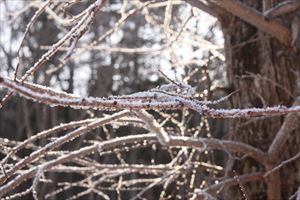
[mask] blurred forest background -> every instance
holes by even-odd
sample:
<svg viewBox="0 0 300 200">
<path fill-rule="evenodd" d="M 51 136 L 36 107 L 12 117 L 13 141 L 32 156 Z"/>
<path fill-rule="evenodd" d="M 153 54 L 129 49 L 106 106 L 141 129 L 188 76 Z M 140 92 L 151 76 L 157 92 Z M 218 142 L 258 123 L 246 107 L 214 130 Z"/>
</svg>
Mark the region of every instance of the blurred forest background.
<svg viewBox="0 0 300 200">
<path fill-rule="evenodd" d="M 196 89 L 192 97 L 204 101 L 214 101 L 231 94 L 229 98 L 211 106 L 223 109 L 298 105 L 300 86 L 298 42 L 294 33 L 300 26 L 293 22 L 299 19 L 297 9 L 292 9 L 271 19 L 263 18 L 265 12 L 281 4 L 282 0 L 142 0 L 109 0 L 100 9 L 89 28 L 79 40 L 71 38 L 32 75 L 26 81 L 82 96 L 104 97 L 114 95 L 123 95 L 160 88 L 163 84 L 174 83 L 189 85 Z M 222 147 L 208 149 L 195 147 L 169 147 L 147 140 L 113 148 L 69 163 L 47 171 L 39 181 L 38 189 L 34 189 L 36 178 L 30 178 L 5 192 L 5 185 L 27 170 L 87 146 L 95 141 L 108 141 L 117 137 L 147 133 L 139 118 L 125 119 L 102 126 L 63 145 L 37 160 L 33 160 L 2 183 L 0 190 L 1 197 L 28 199 L 208 199 L 296 199 L 299 182 L 299 160 L 294 159 L 265 177 L 265 173 L 299 153 L 299 116 L 295 114 L 271 117 L 267 116 L 251 118 L 217 119 L 207 118 L 196 112 L 187 108 L 174 111 L 148 111 L 170 135 L 210 139 Z M 86 9 L 96 1 L 92 0 L 1 0 L 0 51 L 0 74 L 13 77 L 18 66 L 17 77 L 22 77 L 34 64 L 75 26 Z M 89 109 L 75 109 L 68 107 L 54 107 L 15 95 L 0 108 L 1 160 L 5 157 L 12 148 L 38 133 L 68 122 L 108 116 L 114 112 Z M 21 150 L 7 163 L 1 163 L 1 177 L 16 163 L 61 136 L 55 135 L 35 141 Z M 267 162 L 261 163 L 249 155 L 227 147 L 226 141 L 236 141 L 251 146 L 264 154 Z M 3 99 L 8 90 L 1 87 L 0 95 Z M 62 136 L 74 128 L 59 131 Z M 92 171 L 87 168 L 99 164 L 97 170 Z M 25 29 L 29 30 L 22 42 Z M 38 8 L 42 12 L 35 18 Z M 280 135 L 280 142 L 274 140 Z M 245 16 L 247 9 L 250 14 Z"/>
<path fill-rule="evenodd" d="M 78 43 L 78 50 L 67 61 L 63 60 L 65 51 L 60 51 L 58 57 L 48 62 L 44 70 L 40 70 L 31 78 L 33 82 L 49 86 L 72 93 L 91 96 L 103 96 L 127 94 L 154 88 L 166 82 L 159 70 L 163 71 L 169 77 L 177 81 L 182 81 L 190 71 L 195 71 L 196 66 L 206 66 L 208 62 L 219 64 L 212 73 L 207 68 L 199 69 L 194 79 L 205 79 L 204 71 L 211 73 L 213 87 L 217 87 L 217 81 L 226 81 L 224 65 L 224 57 L 221 53 L 223 46 L 222 34 L 215 19 L 198 10 L 193 11 L 195 16 L 191 16 L 192 8 L 183 2 L 175 1 L 174 10 L 174 30 L 170 29 L 168 34 L 174 36 L 179 35 L 177 39 L 166 36 L 163 27 L 166 3 L 158 1 L 153 5 L 148 5 L 151 9 L 146 13 L 141 11 L 145 3 L 138 1 L 128 1 L 123 9 L 122 1 L 111 1 L 97 17 L 89 31 Z M 1 112 L 1 126 L 4 133 L 15 132 L 13 138 L 23 139 L 37 132 L 53 127 L 59 123 L 86 118 L 88 114 L 71 109 L 51 108 L 45 105 L 39 105 L 21 98 L 13 100 L 6 106 L 7 112 Z M 31 2 L 20 0 L 2 1 L 2 16 L 1 51 L 2 61 L 1 74 L 13 74 L 16 66 L 18 45 L 26 27 L 35 12 L 36 7 L 40 6 L 42 2 L 36 1 Z M 50 47 L 62 37 L 65 31 L 62 22 L 51 19 L 53 17 L 47 13 L 41 15 L 24 42 L 25 46 L 21 51 L 20 74 L 24 74 Z M 61 12 L 61 7 L 68 6 L 67 1 L 59 2 L 53 10 L 66 15 L 77 15 L 94 1 L 74 1 L 66 13 Z M 199 83 L 199 92 L 205 90 L 207 86 Z M 169 40 L 174 40 L 172 49 L 168 47 Z M 16 108 L 20 108 L 25 115 L 18 113 Z M 16 8 L 20 13 L 18 17 L 15 13 Z M 185 29 L 181 35 L 177 31 Z M 209 52 L 210 48 L 215 55 Z M 12 124 L 7 126 L 9 120 Z M 135 13 L 130 14 L 128 10 Z"/>
</svg>

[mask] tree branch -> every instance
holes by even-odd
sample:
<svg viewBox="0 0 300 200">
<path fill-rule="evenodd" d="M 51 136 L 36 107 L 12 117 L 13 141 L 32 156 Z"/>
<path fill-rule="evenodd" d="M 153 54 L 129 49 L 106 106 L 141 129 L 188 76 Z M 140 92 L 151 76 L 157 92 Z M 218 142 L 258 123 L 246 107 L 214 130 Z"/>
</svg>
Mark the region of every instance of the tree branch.
<svg viewBox="0 0 300 200">
<path fill-rule="evenodd" d="M 229 12 L 254 26 L 260 30 L 264 32 L 269 34 L 277 39 L 281 42 L 286 45 L 290 45 L 292 40 L 291 31 L 286 27 L 275 20 L 266 21 L 261 13 L 260 13 L 254 9 L 246 6 L 238 1 L 234 0 L 208 0 L 211 2 L 225 9 Z"/>
<path fill-rule="evenodd" d="M 222 10 L 223 12 L 222 12 L 221 11 L 221 8 L 217 8 L 210 4 L 206 2 L 205 3 L 199 0 L 183 0 L 192 6 L 193 7 L 195 7 L 211 15 L 216 18 L 219 18 L 220 16 L 224 11 Z"/>
<path fill-rule="evenodd" d="M 157 135 L 157 138 L 159 142 L 163 145 L 168 145 L 168 144 L 170 141 L 170 139 L 167 132 L 165 131 L 163 127 L 160 126 L 154 118 L 154 117 L 144 110 L 137 110 L 133 112 L 146 124 L 146 125 L 149 130 Z"/>
<path fill-rule="evenodd" d="M 264 13 L 264 17 L 267 19 L 272 19 L 278 16 L 292 12 L 296 10 L 300 7 L 300 1 L 296 0 L 288 0 L 281 3 L 280 3 L 273 8 L 270 9 L 265 12 Z"/>
<path fill-rule="evenodd" d="M 152 110 L 150 109 L 159 110 L 172 110 L 181 109 L 185 107 L 196 111 L 201 115 L 205 117 L 216 118 L 244 118 L 264 116 L 274 116 L 300 112 L 300 106 L 289 107 L 279 106 L 263 108 L 228 109 L 214 109 L 209 107 L 204 103 L 190 96 L 173 93 L 164 92 L 163 90 L 152 90 L 129 95 L 104 97 L 100 98 L 94 97 L 81 97 L 63 92 L 54 90 L 43 86 L 26 82 L 22 83 L 18 81 L 14 81 L 9 78 L 4 78 L 0 76 L 0 84 L 20 94 L 27 98 L 50 105 L 57 106 L 67 106 L 79 109 L 112 110 L 110 109 L 131 109 L 138 110 L 143 109 Z"/>
<path fill-rule="evenodd" d="M 56 159 L 43 163 L 42 166 L 37 166 L 31 169 L 16 177 L 6 184 L 0 187 L 0 197 L 1 197 L 11 191 L 23 182 L 30 178 L 34 176 L 41 167 L 45 172 L 53 167 L 63 163 L 69 162 L 77 158 L 85 156 L 93 153 L 98 150 L 102 150 L 101 151 L 115 148 L 120 145 L 129 145 L 137 142 L 148 141 L 157 141 L 157 137 L 156 134 L 143 134 L 141 135 L 134 135 L 117 138 L 102 142 L 86 147 L 84 147 L 76 151 L 71 152 Z M 249 145 L 238 142 L 222 140 L 215 139 L 197 138 L 191 138 L 182 136 L 178 137 L 174 136 L 170 136 L 170 146 L 178 147 L 201 148 L 205 148 L 208 150 L 218 149 L 219 150 L 230 151 L 247 155 L 255 159 L 259 162 L 264 163 L 266 159 L 266 155 L 261 151 Z"/>
<path fill-rule="evenodd" d="M 289 137 L 292 131 L 296 129 L 299 125 L 299 114 L 293 114 L 291 113 L 286 116 L 284 121 L 280 129 L 277 133 L 275 138 L 269 148 L 268 153 L 269 156 L 269 160 L 274 161 L 279 153 L 282 151 L 282 148 L 286 141 Z M 293 105 L 294 106 L 299 106 L 300 104 L 300 96 L 298 96 L 295 101 Z"/>
<path fill-rule="evenodd" d="M 14 167 L 7 171 L 6 170 L 6 174 L 1 176 L 0 179 L 0 185 L 4 182 L 9 178 L 14 175 L 15 172 L 23 167 L 27 164 L 45 154 L 49 151 L 54 149 L 66 143 L 71 140 L 73 140 L 78 137 L 89 132 L 90 131 L 96 128 L 104 125 L 113 121 L 126 115 L 128 115 L 128 111 L 121 111 L 123 112 L 116 113 L 113 115 L 94 121 L 93 121 L 85 126 L 79 128 L 49 143 L 45 146 L 42 148 L 38 150 L 33 152 L 30 156 L 26 157 L 18 162 L 18 163 L 14 165 Z"/>
<path fill-rule="evenodd" d="M 225 179 L 225 180 L 218 183 L 214 185 L 207 187 L 204 191 L 211 194 L 216 193 L 220 188 L 224 188 L 226 191 L 226 188 L 231 187 L 231 186 L 239 184 L 234 177 L 229 179 Z M 258 173 L 245 174 L 238 177 L 239 178 L 239 182 L 243 184 L 249 182 L 263 180 L 263 173 L 257 172 Z"/>
</svg>

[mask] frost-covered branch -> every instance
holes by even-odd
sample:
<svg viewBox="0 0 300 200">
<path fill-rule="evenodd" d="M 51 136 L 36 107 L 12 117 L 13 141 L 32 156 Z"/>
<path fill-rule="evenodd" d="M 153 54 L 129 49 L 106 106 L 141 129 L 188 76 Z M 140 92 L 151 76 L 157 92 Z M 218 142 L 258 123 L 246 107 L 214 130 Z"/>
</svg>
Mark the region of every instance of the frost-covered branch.
<svg viewBox="0 0 300 200">
<path fill-rule="evenodd" d="M 196 111 L 203 116 L 215 118 L 243 118 L 265 116 L 274 116 L 300 112 L 300 106 L 294 106 L 289 108 L 284 106 L 280 106 L 263 108 L 232 109 L 214 109 L 207 106 L 205 102 L 198 101 L 192 97 L 179 94 L 156 90 L 152 91 L 142 92 L 130 95 L 105 97 L 100 98 L 98 97 L 81 97 L 63 92 L 54 90 L 43 86 L 26 82 L 23 83 L 6 78 L 0 76 L 0 84 L 14 91 L 27 98 L 53 106 L 66 106 L 81 109 L 109 110 L 114 109 L 135 109 L 139 110 L 141 109 L 166 110 L 170 109 L 174 110 L 177 109 L 188 108 Z"/>
<path fill-rule="evenodd" d="M 75 26 L 62 38 L 56 43 L 51 46 L 53 47 L 49 50 L 39 58 L 39 60 L 35 62 L 33 66 L 31 66 L 21 78 L 22 82 L 26 80 L 28 77 L 34 73 L 46 63 L 59 49 L 61 47 L 69 40 L 73 38 L 73 39 L 77 40 L 88 30 L 94 19 L 96 14 L 99 10 L 105 3 L 108 0 L 97 0 L 84 11 L 81 13 L 85 13 Z M 9 93 L 4 97 L 0 103 L 0 108 L 2 107 L 3 103 L 4 103 L 10 98 L 13 93 Z M 15 75 L 16 76 L 17 75 L 17 71 L 16 70 Z"/>
<path fill-rule="evenodd" d="M 236 85 L 231 69 L 226 70 L 225 56 L 239 56 L 239 51 L 251 44 L 272 57 L 271 47 L 268 41 L 260 43 L 263 32 L 275 37 L 284 44 L 290 44 L 291 32 L 276 20 L 267 20 L 255 9 L 261 6 L 267 17 L 273 17 L 296 10 L 299 1 L 287 1 L 266 12 L 272 5 L 271 1 L 265 0 L 255 8 L 249 0 L 247 4 L 232 0 L 225 1 L 215 0 L 132 0 L 114 1 L 103 0 L 81 1 L 66 0 L 60 1 L 41 0 L 25 5 L 20 11 L 7 7 L 9 23 L 20 22 L 16 28 L 12 25 L 13 34 L 9 34 L 13 43 L 21 41 L 20 48 L 7 44 L 0 45 L 7 59 L 0 71 L 0 89 L 3 95 L 8 91 L 5 101 L 14 93 L 23 97 L 14 99 L 2 110 L 0 124 L 1 129 L 0 148 L 0 198 L 7 199 L 21 198 L 48 199 L 108 199 L 113 198 L 120 199 L 150 199 L 155 198 L 166 199 L 223 198 L 222 194 L 232 189 L 236 195 L 241 192 L 247 200 L 248 188 L 268 189 L 281 182 L 269 178 L 276 177 L 282 167 L 300 158 L 300 153 L 278 155 L 297 128 L 300 110 L 299 99 L 290 107 L 275 105 L 281 102 L 289 106 L 296 92 L 291 84 L 297 79 L 289 79 L 286 84 L 282 84 L 281 76 L 264 67 L 277 65 L 276 60 L 285 61 L 281 56 L 257 64 L 266 64 L 255 73 L 255 86 L 272 84 L 280 96 L 287 94 L 286 98 L 273 99 L 273 95 L 265 96 L 260 92 L 245 101 L 235 93 L 244 94 L 244 83 Z M 195 6 L 221 19 L 224 34 L 231 35 L 231 31 L 249 30 L 243 20 L 255 26 L 250 30 L 260 29 L 244 37 L 239 34 L 230 45 L 223 49 L 223 44 L 219 37 L 221 30 L 215 18 L 209 18 L 209 34 L 203 33 L 201 21 L 206 18 Z M 255 104 L 257 95 L 266 107 L 256 108 L 250 106 Z M 15 69 L 14 65 L 19 56 L 20 66 Z M 292 29 L 298 34 L 298 27 L 291 23 Z M 50 69 L 38 71 L 47 64 Z M 248 72 L 242 71 L 241 76 L 245 78 Z M 235 170 L 241 175 L 230 176 Z M 242 128 L 252 126 L 246 133 Z M 269 120 L 276 123 L 269 128 Z M 10 20 L 13 11 L 18 14 Z M 290 69 L 297 77 L 296 69 Z M 267 131 L 260 131 L 266 127 Z"/>
<path fill-rule="evenodd" d="M 44 156 L 49 151 L 54 149 L 72 140 L 76 139 L 76 138 L 85 134 L 94 129 L 104 125 L 108 123 L 126 115 L 128 115 L 128 111 L 122 111 L 111 116 L 101 119 L 94 121 L 71 132 L 49 143 L 45 146 L 42 148 L 38 150 L 33 152 L 30 156 L 24 158 L 14 165 L 14 167 L 4 173 L 6 174 L 0 177 L 0 183 L 4 182 L 9 178 L 14 175 L 15 172 L 20 169 L 27 164 L 40 157 Z"/>
<path fill-rule="evenodd" d="M 69 129 L 74 128 L 85 125 L 87 125 L 92 122 L 98 120 L 97 118 L 92 118 L 94 119 L 89 119 L 73 122 L 68 123 L 64 124 L 61 124 L 48 130 L 43 131 L 27 139 L 21 143 L 12 148 L 8 154 L 7 153 L 6 157 L 1 160 L 1 164 L 4 165 L 11 157 L 14 154 L 23 148 L 35 142 L 36 140 L 48 137 L 50 135 L 58 133 L 60 131 L 65 130 L 65 131 Z"/>
<path fill-rule="evenodd" d="M 164 145 L 168 145 L 168 144 L 170 141 L 170 139 L 167 132 L 164 129 L 164 128 L 159 125 L 156 121 L 153 116 L 148 113 L 144 110 L 140 110 L 138 111 L 134 111 L 135 114 L 141 119 L 142 119 L 150 131 L 155 133 L 157 136 L 159 142 Z"/>
</svg>

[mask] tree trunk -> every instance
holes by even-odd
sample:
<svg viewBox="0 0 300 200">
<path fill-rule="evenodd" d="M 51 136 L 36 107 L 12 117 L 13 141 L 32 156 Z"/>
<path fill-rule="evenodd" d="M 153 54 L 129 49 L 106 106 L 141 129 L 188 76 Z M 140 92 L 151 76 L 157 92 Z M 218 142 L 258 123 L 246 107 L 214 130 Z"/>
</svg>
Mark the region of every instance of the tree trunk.
<svg viewBox="0 0 300 200">
<path fill-rule="evenodd" d="M 225 50 L 227 69 L 227 75 L 229 86 L 232 91 L 239 90 L 231 99 L 232 108 L 263 107 L 279 105 L 291 106 L 300 90 L 297 87 L 297 81 L 299 77 L 299 56 L 296 51 L 291 48 L 284 45 L 278 41 L 237 17 L 231 16 L 221 20 L 222 29 L 224 34 L 225 44 Z M 230 139 L 245 142 L 267 152 L 283 122 L 285 117 L 280 116 L 260 119 L 234 119 L 230 121 L 230 129 L 228 136 Z M 299 162 L 297 161 L 289 164 L 272 174 L 266 178 L 266 186 L 258 186 L 265 191 L 263 195 L 258 195 L 255 191 L 251 191 L 251 199 L 265 199 L 267 194 L 268 199 L 287 199 L 297 191 L 299 172 Z M 263 167 L 251 160 L 246 159 L 236 162 L 234 168 L 238 173 L 243 174 L 253 171 L 257 171 L 270 170 L 281 162 L 295 155 L 299 150 L 299 129 L 295 129 L 292 133 L 286 135 L 287 139 L 284 144 L 280 155 L 270 160 L 270 165 Z M 262 12 L 262 0 L 246 0 L 242 3 Z M 291 16 L 286 16 L 285 20 L 288 22 Z M 291 27 L 290 23 L 286 23 L 287 27 Z"/>
</svg>

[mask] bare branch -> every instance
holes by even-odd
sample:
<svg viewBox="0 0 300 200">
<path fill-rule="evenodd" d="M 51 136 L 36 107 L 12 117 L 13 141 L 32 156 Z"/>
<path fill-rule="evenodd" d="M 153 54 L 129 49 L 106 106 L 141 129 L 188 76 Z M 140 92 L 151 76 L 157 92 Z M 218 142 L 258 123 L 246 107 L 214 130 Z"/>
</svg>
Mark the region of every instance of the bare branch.
<svg viewBox="0 0 300 200">
<path fill-rule="evenodd" d="M 69 129 L 79 127 L 77 126 L 87 125 L 92 122 L 97 120 L 99 119 L 95 118 L 93 119 L 89 119 L 73 122 L 68 123 L 64 124 L 61 124 L 48 130 L 46 130 L 36 134 L 33 136 L 27 139 L 21 143 L 15 146 L 6 156 L 6 157 L 1 160 L 1 164 L 4 165 L 11 157 L 14 154 L 23 148 L 27 146 L 25 145 L 29 145 L 35 141 L 39 139 L 44 138 L 52 134 L 54 134 L 62 130 L 67 130 Z"/>
<path fill-rule="evenodd" d="M 292 38 L 291 31 L 281 24 L 275 20 L 265 21 L 263 15 L 261 14 L 257 11 L 243 4 L 239 1 L 233 0 L 219 1 L 221 0 L 209 0 L 209 2 L 211 2 L 225 9 L 229 12 L 247 22 L 256 27 L 260 30 L 264 32 L 269 34 L 277 39 L 281 42 L 286 45 L 290 45 L 292 40 Z"/>
<path fill-rule="evenodd" d="M 284 166 L 300 158 L 300 153 L 297 154 L 292 157 L 290 157 L 290 158 L 279 163 L 278 165 L 266 172 L 264 176 L 266 177 L 270 175 L 280 169 Z"/>
<path fill-rule="evenodd" d="M 164 128 L 159 125 L 152 115 L 151 115 L 144 110 L 140 110 L 138 111 L 134 111 L 134 112 L 138 117 L 144 121 L 148 129 L 152 132 L 156 134 L 159 142 L 163 145 L 168 145 L 168 144 L 170 141 L 170 139 L 167 132 L 164 129 Z"/>
<path fill-rule="evenodd" d="M 72 37 L 80 37 L 86 32 L 93 21 L 94 18 L 96 14 L 99 10 L 104 4 L 107 0 L 97 0 L 97 1 L 87 8 L 87 9 L 86 13 L 78 23 L 78 24 L 73 27 L 65 36 L 52 46 L 52 48 L 40 57 L 40 58 L 33 66 L 28 69 L 21 79 L 21 82 L 24 82 L 28 77 L 34 73 L 41 67 L 58 51 L 61 46 L 65 44 L 66 41 Z M 4 97 L 0 103 L 0 109 L 6 101 L 12 96 L 13 92 L 11 92 Z"/>
<path fill-rule="evenodd" d="M 296 129 L 299 125 L 299 114 L 288 114 L 285 118 L 285 119 L 279 130 L 276 135 L 271 145 L 270 146 L 268 151 L 269 159 L 274 161 L 278 155 L 280 153 L 285 142 L 289 137 L 292 131 Z M 300 104 L 300 96 L 298 96 L 295 101 L 293 105 L 294 106 L 299 106 Z"/>
<path fill-rule="evenodd" d="M 0 179 L 0 183 L 4 182 L 9 178 L 14 175 L 15 172 L 20 169 L 27 164 L 36 159 L 42 156 L 49 151 L 62 145 L 63 144 L 80 136 L 87 133 L 92 130 L 99 127 L 111 122 L 118 118 L 120 118 L 128 114 L 128 111 L 122 111 L 111 116 L 92 122 L 87 125 L 83 127 L 81 127 L 71 132 L 66 135 L 59 138 L 49 143 L 44 147 L 32 153 L 30 156 L 26 157 L 17 163 L 14 167 L 7 171 L 6 170 L 6 175 L 1 176 Z"/>
<path fill-rule="evenodd" d="M 237 185 L 239 184 L 236 180 L 235 178 L 228 178 L 230 179 L 225 179 L 225 180 L 218 183 L 214 185 L 207 187 L 204 191 L 208 193 L 213 194 L 215 193 L 222 188 L 224 190 L 225 190 L 229 187 L 234 186 L 232 185 Z M 262 181 L 264 180 L 263 175 L 263 173 L 257 172 L 258 173 L 255 173 L 240 175 L 239 178 L 240 183 L 244 184 L 248 182 L 258 181 Z"/>
<path fill-rule="evenodd" d="M 40 166 L 32 168 L 18 176 L 6 184 L 0 187 L 0 195 L 1 197 L 13 189 L 26 180 L 33 177 L 37 172 L 37 170 L 41 167 L 45 172 L 53 167 L 66 162 L 69 162 L 77 158 L 85 156 L 94 153 L 101 146 L 101 151 L 114 148 L 120 145 L 128 145 L 136 142 L 147 141 L 157 141 L 157 136 L 154 134 L 147 134 L 145 135 L 135 135 L 122 137 L 113 139 L 92 145 L 87 147 L 83 147 L 76 151 L 70 152 L 69 154 L 65 155 L 53 160 L 44 163 Z M 264 153 L 257 149 L 248 145 L 242 143 L 231 141 L 227 141 L 214 139 L 196 138 L 182 137 L 178 137 L 170 136 L 170 146 L 178 146 L 183 147 L 198 148 L 205 147 L 209 150 L 210 149 L 216 149 L 223 150 L 225 149 L 229 151 L 242 153 L 251 157 L 262 163 L 266 162 L 266 158 Z M 12 169 L 6 173 L 10 176 L 12 175 Z M 32 160 L 33 156 L 30 156 L 30 160 Z M 20 168 L 20 164 L 18 164 L 18 168 Z M 4 179 L 2 176 L 0 180 Z M 44 152 L 45 148 L 42 149 Z"/>
<path fill-rule="evenodd" d="M 300 1 L 296 0 L 287 0 L 285 1 L 280 3 L 273 8 L 270 9 L 265 12 L 264 13 L 264 17 L 267 19 L 272 19 L 281 15 L 286 14 L 290 12 L 292 12 L 296 10 L 300 7 Z"/>
<path fill-rule="evenodd" d="M 232 109 L 227 110 L 223 109 L 214 109 L 207 106 L 202 102 L 192 98 L 189 96 L 185 96 L 180 94 L 158 91 L 157 90 L 122 96 L 115 96 L 99 98 L 91 97 L 80 97 L 70 94 L 45 87 L 35 84 L 25 83 L 24 85 L 18 81 L 14 81 L 8 78 L 4 78 L 0 76 L 0 84 L 17 92 L 27 98 L 41 102 L 49 105 L 58 106 L 67 106 L 75 108 L 101 110 L 122 109 L 134 109 L 141 110 L 139 109 L 169 110 L 181 109 L 185 107 L 196 111 L 200 114 L 206 117 L 219 118 L 243 118 L 265 116 L 274 116 L 300 112 L 300 106 L 294 106 L 289 108 L 282 106 L 262 108 Z"/>
<path fill-rule="evenodd" d="M 26 36 L 28 33 L 30 29 L 37 19 L 43 12 L 48 5 L 51 4 L 52 0 L 48 0 L 38 9 L 30 20 L 30 21 L 27 25 L 24 33 L 22 38 L 17 52 L 18 56 L 18 61 L 16 69 L 15 68 L 14 79 L 16 80 L 18 72 L 19 72 L 20 60 L 20 52 L 21 48 Z"/>
</svg>

